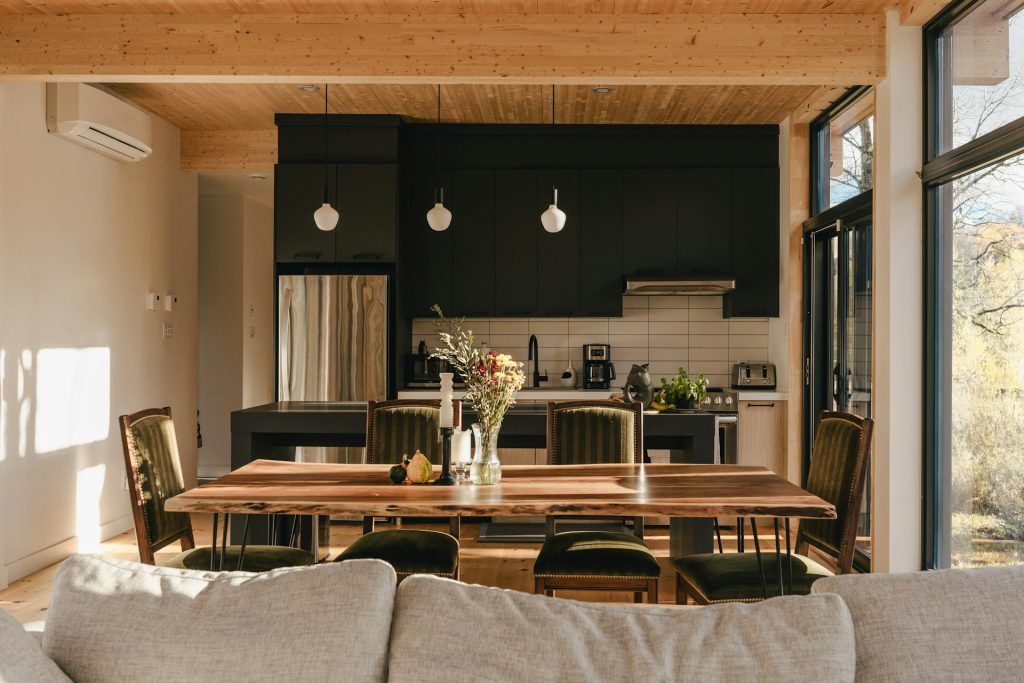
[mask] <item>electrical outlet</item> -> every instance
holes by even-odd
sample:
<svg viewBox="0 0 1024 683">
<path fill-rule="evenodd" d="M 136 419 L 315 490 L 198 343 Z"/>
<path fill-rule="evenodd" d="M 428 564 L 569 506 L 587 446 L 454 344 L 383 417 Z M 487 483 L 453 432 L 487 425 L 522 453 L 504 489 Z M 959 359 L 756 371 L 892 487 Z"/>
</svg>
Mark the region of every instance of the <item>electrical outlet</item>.
<svg viewBox="0 0 1024 683">
<path fill-rule="evenodd" d="M 256 335 L 256 330 L 255 326 L 250 326 L 249 330 L 249 334 L 250 338 L 254 338 Z"/>
<path fill-rule="evenodd" d="M 172 338 L 174 333 L 173 324 L 168 322 L 163 322 L 163 339 L 168 339 Z"/>
</svg>

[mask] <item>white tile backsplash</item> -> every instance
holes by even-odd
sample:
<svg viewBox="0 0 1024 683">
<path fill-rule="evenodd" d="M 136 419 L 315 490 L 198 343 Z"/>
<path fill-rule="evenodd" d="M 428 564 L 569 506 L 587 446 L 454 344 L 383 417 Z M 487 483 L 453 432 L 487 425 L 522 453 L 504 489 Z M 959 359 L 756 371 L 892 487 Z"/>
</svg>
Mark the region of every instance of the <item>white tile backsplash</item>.
<svg viewBox="0 0 1024 683">
<path fill-rule="evenodd" d="M 541 370 L 549 374 L 549 385 L 559 386 L 558 378 L 568 362 L 573 362 L 578 374 L 581 370 L 582 345 L 586 343 L 610 343 L 618 377 L 613 384 L 622 386 L 632 363 L 650 363 L 650 374 L 657 385 L 663 377 L 674 375 L 679 367 L 685 367 L 691 375 L 704 373 L 712 386 L 728 386 L 732 363 L 746 360 L 759 361 L 770 359 L 768 319 L 722 319 L 722 297 L 687 296 L 623 297 L 623 316 L 619 318 L 565 318 L 469 319 L 466 324 L 478 340 L 488 342 L 488 347 L 526 362 L 529 335 L 534 334 L 538 339 Z M 432 319 L 415 319 L 412 325 L 411 350 L 415 351 L 421 338 L 432 349 L 437 343 Z"/>
</svg>

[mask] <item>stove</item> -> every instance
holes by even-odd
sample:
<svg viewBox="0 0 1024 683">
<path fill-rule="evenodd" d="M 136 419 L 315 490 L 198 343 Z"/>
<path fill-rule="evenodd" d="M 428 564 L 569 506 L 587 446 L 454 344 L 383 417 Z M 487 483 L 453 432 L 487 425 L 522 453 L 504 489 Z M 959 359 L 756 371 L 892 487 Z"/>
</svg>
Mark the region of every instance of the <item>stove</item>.
<svg viewBox="0 0 1024 683">
<path fill-rule="evenodd" d="M 738 411 L 738 396 L 736 391 L 720 388 L 708 388 L 708 401 L 697 409 L 701 411 L 719 414 L 727 414 L 735 415 Z"/>
</svg>

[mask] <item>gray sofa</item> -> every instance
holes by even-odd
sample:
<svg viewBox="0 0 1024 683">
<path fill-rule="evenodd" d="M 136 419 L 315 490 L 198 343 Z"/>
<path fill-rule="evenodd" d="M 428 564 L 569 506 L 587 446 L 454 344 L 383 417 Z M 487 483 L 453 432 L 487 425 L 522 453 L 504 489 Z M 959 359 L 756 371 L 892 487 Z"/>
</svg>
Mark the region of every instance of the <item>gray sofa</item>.
<svg viewBox="0 0 1024 683">
<path fill-rule="evenodd" d="M 73 556 L 61 566 L 43 633 L 30 633 L 0 609 L 0 682 L 243 681 L 609 681 L 766 680 L 819 681 L 1018 680 L 1024 671 L 1024 652 L 1019 631 L 1024 615 L 1024 568 L 838 577 L 818 581 L 811 596 L 775 598 L 760 604 L 689 608 L 585 603 L 472 585 L 426 576 L 413 576 L 398 586 L 390 565 L 369 559 L 256 574 L 203 572 L 162 568 L 92 556 Z"/>
</svg>

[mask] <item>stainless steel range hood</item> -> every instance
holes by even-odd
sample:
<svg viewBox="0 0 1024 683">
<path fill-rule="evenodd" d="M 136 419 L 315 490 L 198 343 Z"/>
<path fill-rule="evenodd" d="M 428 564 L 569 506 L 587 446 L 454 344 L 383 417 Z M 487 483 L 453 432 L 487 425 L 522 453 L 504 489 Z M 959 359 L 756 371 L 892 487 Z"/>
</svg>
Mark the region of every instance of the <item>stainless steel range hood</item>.
<svg viewBox="0 0 1024 683">
<path fill-rule="evenodd" d="M 669 295 L 709 296 L 726 294 L 735 290 L 735 280 L 726 278 L 700 278 L 632 276 L 626 278 L 624 295 L 648 296 Z"/>
</svg>

